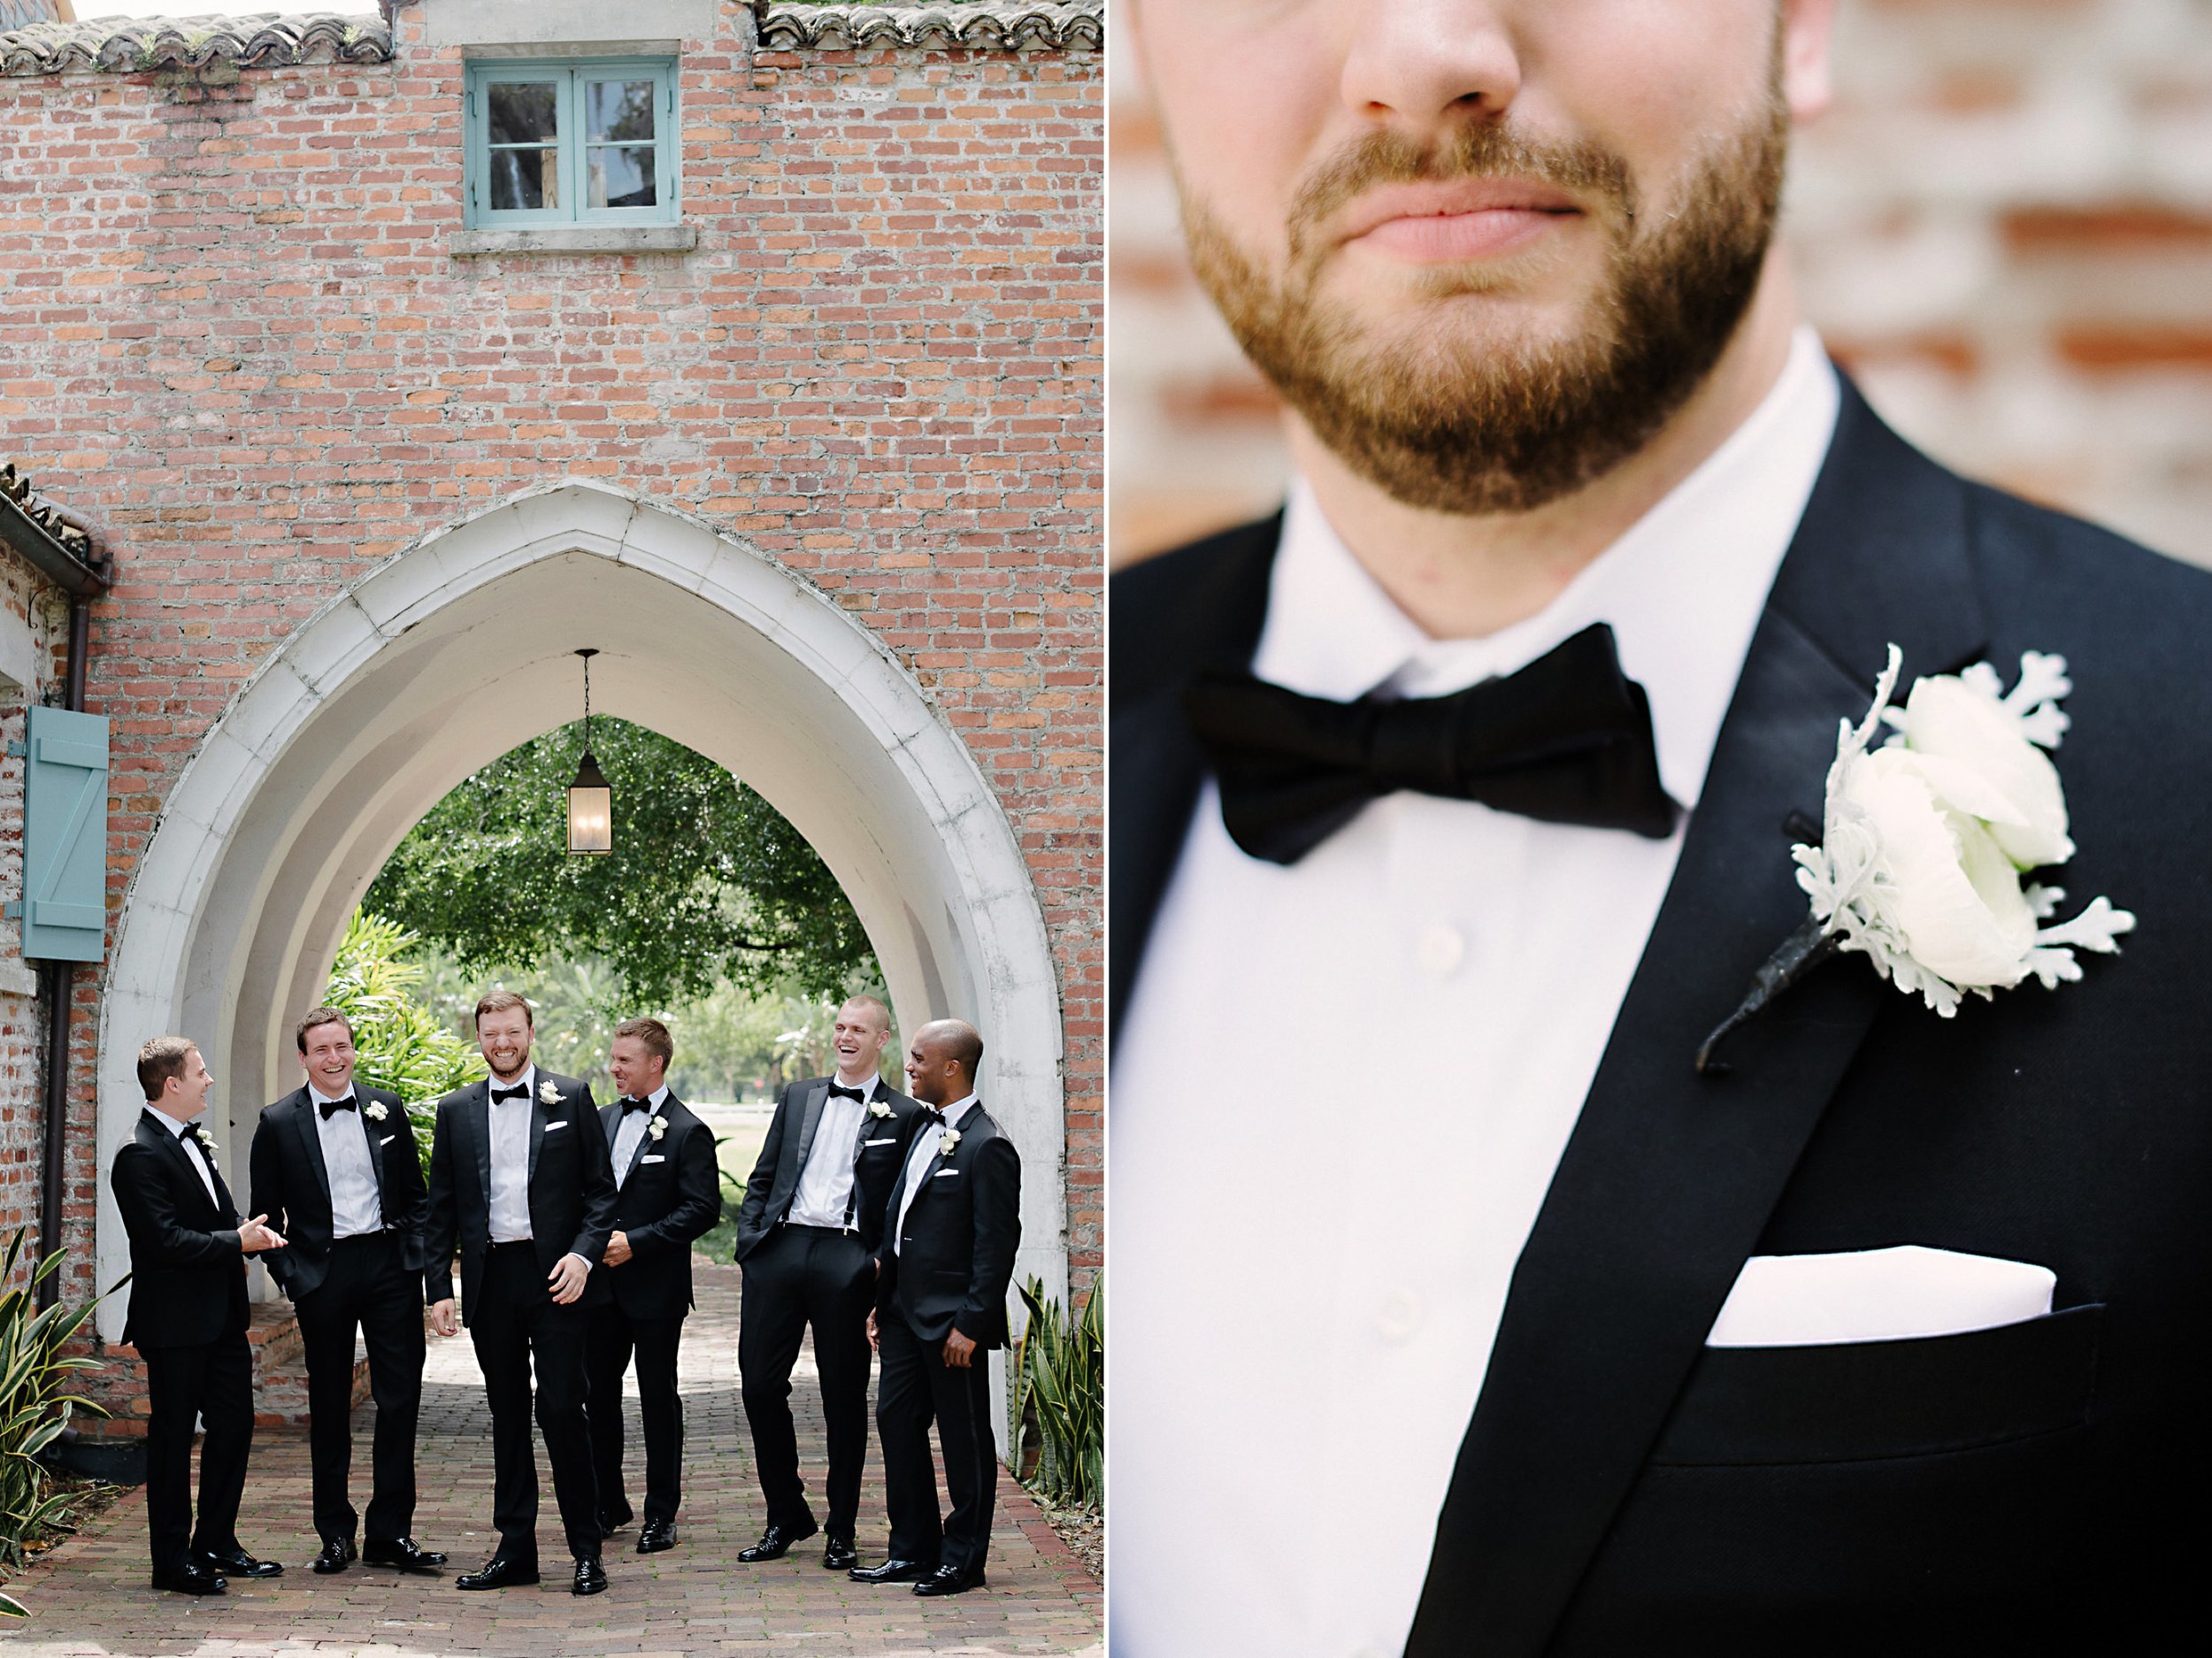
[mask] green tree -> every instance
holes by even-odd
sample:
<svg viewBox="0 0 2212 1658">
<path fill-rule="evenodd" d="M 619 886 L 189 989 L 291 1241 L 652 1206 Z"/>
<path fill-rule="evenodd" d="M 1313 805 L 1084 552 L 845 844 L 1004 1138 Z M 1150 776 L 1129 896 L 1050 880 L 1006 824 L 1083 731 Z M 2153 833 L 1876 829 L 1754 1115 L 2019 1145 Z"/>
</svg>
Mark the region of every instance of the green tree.
<svg viewBox="0 0 2212 1658">
<path fill-rule="evenodd" d="M 591 747 L 614 792 L 615 851 L 605 856 L 572 856 L 565 851 L 565 792 L 583 748 L 580 721 L 522 745 L 466 779 L 432 809 L 403 841 L 364 898 L 364 908 L 395 920 L 449 953 L 464 972 L 528 971 L 557 961 L 603 963 L 633 1007 L 707 997 L 721 980 L 758 991 L 786 982 L 810 994 L 838 994 L 851 974 L 877 972 L 865 935 L 842 890 L 810 846 L 761 797 L 715 763 L 642 725 L 603 717 L 592 721 Z"/>
</svg>

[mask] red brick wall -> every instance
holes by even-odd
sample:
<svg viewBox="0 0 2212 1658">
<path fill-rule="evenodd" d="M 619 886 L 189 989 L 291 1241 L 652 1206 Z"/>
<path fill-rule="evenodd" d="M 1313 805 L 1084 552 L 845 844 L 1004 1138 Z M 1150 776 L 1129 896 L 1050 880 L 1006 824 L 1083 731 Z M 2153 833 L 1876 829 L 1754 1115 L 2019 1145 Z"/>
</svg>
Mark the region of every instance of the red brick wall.
<svg viewBox="0 0 2212 1658">
<path fill-rule="evenodd" d="M 2093 517 L 2171 553 L 2212 564 L 2212 8 L 2154 0 L 1839 0 L 1835 109 L 1797 137 L 1786 221 L 1808 310 L 1876 405 L 1915 441 L 1955 467 Z M 1249 514 L 1277 498 L 1284 464 L 1273 432 L 1273 403 L 1195 291 L 1183 263 L 1159 140 L 1126 63 L 1118 60 L 1112 134 L 1112 535 L 1117 556 L 1128 557 Z"/>
<path fill-rule="evenodd" d="M 88 708 L 115 718 L 111 903 L 119 897 L 184 758 L 243 679 L 333 590 L 431 527 L 554 474 L 602 476 L 706 517 L 827 588 L 888 641 L 974 750 L 1028 855 L 1060 976 L 1065 1027 L 1070 1242 L 1079 1285 L 1096 1271 L 1101 1238 L 1100 656 L 1102 81 L 1095 54 L 895 50 L 745 57 L 746 7 L 726 4 L 723 41 L 684 53 L 680 99 L 690 254 L 455 259 L 444 242 L 462 224 L 461 55 L 423 46 L 419 10 L 403 10 L 394 64 L 0 80 L 0 441 L 96 527 L 119 575 L 95 612 Z M 88 1256 L 95 1198 L 93 1101 L 81 1096 L 71 1128 L 70 1210 L 80 1264 Z M 74 1076 L 91 1076 L 94 982 L 80 997 Z"/>
</svg>

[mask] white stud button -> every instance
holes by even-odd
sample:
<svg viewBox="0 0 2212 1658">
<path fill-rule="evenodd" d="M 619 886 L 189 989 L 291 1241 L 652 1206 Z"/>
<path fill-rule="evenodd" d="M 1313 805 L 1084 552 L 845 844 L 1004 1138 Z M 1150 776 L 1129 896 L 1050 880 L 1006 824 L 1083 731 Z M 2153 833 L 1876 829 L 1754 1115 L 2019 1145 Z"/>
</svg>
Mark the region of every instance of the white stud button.
<svg viewBox="0 0 2212 1658">
<path fill-rule="evenodd" d="M 1421 1326 L 1424 1314 L 1420 1300 L 1410 1289 L 1402 1286 L 1392 1291 L 1383 1299 L 1375 1315 L 1375 1328 L 1387 1341 L 1402 1342 L 1410 1338 Z"/>
<path fill-rule="evenodd" d="M 1416 946 L 1416 959 L 1422 969 L 1434 977 L 1443 977 L 1455 971 L 1463 961 L 1466 951 L 1465 939 L 1458 929 L 1447 923 L 1435 922 L 1422 931 Z"/>
</svg>

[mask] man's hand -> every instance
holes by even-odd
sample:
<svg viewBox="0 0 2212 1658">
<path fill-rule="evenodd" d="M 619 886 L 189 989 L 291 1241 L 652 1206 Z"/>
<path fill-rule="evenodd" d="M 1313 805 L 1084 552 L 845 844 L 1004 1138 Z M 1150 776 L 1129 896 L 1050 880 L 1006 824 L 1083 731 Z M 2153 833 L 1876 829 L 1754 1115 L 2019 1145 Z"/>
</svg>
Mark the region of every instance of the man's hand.
<svg viewBox="0 0 2212 1658">
<path fill-rule="evenodd" d="M 872 1309 L 867 1316 L 866 1332 L 872 1348 L 879 1348 L 879 1337 L 876 1314 Z"/>
<path fill-rule="evenodd" d="M 457 1333 L 459 1327 L 455 1301 L 449 1297 L 434 1303 L 430 1309 L 433 1326 L 441 1337 L 450 1337 Z"/>
<path fill-rule="evenodd" d="M 616 1230 L 610 1234 L 608 1243 L 603 1255 L 602 1264 L 609 1266 L 619 1266 L 634 1257 L 625 1231 Z"/>
<path fill-rule="evenodd" d="M 590 1268 L 589 1264 L 583 1257 L 572 1253 L 562 1256 L 549 1274 L 549 1283 L 552 1291 L 552 1299 L 556 1304 L 570 1304 L 579 1300 L 583 1293 Z"/>
<path fill-rule="evenodd" d="M 972 1369 L 971 1358 L 977 1349 L 977 1343 L 955 1329 L 949 1332 L 943 1349 L 943 1361 L 948 1368 Z"/>
<path fill-rule="evenodd" d="M 249 1255 L 285 1247 L 287 1241 L 282 1236 L 265 1224 L 266 1216 L 257 1216 L 242 1223 L 239 1228 L 242 1253 Z"/>
</svg>

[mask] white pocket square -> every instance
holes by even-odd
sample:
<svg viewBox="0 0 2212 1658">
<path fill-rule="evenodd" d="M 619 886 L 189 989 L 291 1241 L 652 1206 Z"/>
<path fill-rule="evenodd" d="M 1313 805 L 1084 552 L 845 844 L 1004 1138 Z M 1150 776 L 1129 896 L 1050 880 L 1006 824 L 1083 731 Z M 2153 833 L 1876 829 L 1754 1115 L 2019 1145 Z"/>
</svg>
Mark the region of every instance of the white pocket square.
<svg viewBox="0 0 2212 1658">
<path fill-rule="evenodd" d="M 870 1148 L 894 1145 L 897 1143 L 895 1136 L 879 1139 L 870 1140 L 864 1142 L 864 1146 Z"/>
<path fill-rule="evenodd" d="M 387 1135 L 380 1138 L 378 1143 L 380 1147 L 388 1144 L 395 1139 L 396 1135 Z"/>
<path fill-rule="evenodd" d="M 960 1171 L 956 1169 L 944 1169 L 937 1171 L 933 1178 L 940 1178 L 956 1177 Z"/>
<path fill-rule="evenodd" d="M 657 1163 L 665 1162 L 665 1155 L 654 1154 L 643 1156 L 641 1160 L 641 1163 Z"/>
<path fill-rule="evenodd" d="M 545 1125 L 545 1132 L 549 1132 L 567 1127 L 570 1124 L 565 1120 L 557 1122 L 551 1122 Z"/>
<path fill-rule="evenodd" d="M 2047 1268 L 2024 1263 L 1910 1245 L 1855 1252 L 1751 1257 L 1747 1261 L 1706 1340 L 1714 1347 L 1775 1347 L 1892 1340 L 1962 1333 L 2040 1317 L 2051 1312 L 2056 1276 Z"/>
</svg>

